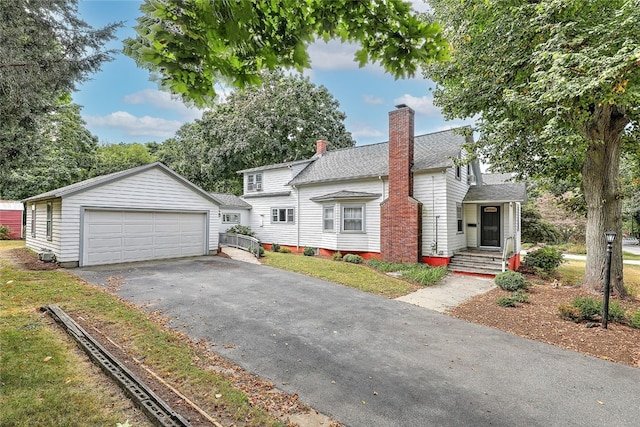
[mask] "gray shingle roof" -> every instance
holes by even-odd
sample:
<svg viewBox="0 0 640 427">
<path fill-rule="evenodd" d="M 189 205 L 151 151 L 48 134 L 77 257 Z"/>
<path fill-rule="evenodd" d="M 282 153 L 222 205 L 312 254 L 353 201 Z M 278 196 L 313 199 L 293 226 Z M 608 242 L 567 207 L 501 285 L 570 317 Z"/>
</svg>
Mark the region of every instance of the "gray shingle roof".
<svg viewBox="0 0 640 427">
<path fill-rule="evenodd" d="M 212 192 L 209 194 L 216 199 L 220 201 L 222 208 L 234 208 L 251 209 L 252 207 L 251 205 L 239 197 L 235 195 L 226 193 L 216 193 Z"/>
<path fill-rule="evenodd" d="M 484 184 L 492 185 L 495 184 L 501 184 L 511 182 L 515 182 L 511 179 L 515 178 L 516 174 L 512 173 L 482 173 L 482 180 Z"/>
<path fill-rule="evenodd" d="M 61 198 L 121 179 L 155 168 L 159 169 L 184 184 L 188 187 L 218 204 L 221 202 L 194 184 L 172 170 L 160 162 L 156 162 L 149 164 L 113 173 L 92 178 L 63 187 L 33 196 L 23 200 L 25 202 L 56 198 Z"/>
<path fill-rule="evenodd" d="M 389 143 L 382 143 L 329 151 L 319 157 L 292 180 L 289 184 L 294 185 L 383 176 L 388 176 L 388 155 Z M 414 172 L 452 167 L 454 162 L 450 159 L 457 157 L 466 140 L 465 136 L 452 130 L 438 132 L 414 137 Z"/>
<path fill-rule="evenodd" d="M 503 183 L 505 184 L 479 185 L 470 187 L 463 201 L 466 202 L 522 202 L 526 202 L 526 187 L 525 183 Z"/>
<path fill-rule="evenodd" d="M 280 168 L 289 167 L 297 165 L 312 162 L 313 158 L 309 159 L 299 160 L 267 165 L 246 169 L 235 172 L 239 174 L 247 172 L 254 172 Z"/>
<path fill-rule="evenodd" d="M 311 200 L 319 202 L 323 201 L 342 200 L 356 200 L 375 199 L 380 197 L 382 194 L 378 193 L 358 192 L 345 190 L 341 191 L 335 192 L 324 195 L 311 198 Z"/>
</svg>

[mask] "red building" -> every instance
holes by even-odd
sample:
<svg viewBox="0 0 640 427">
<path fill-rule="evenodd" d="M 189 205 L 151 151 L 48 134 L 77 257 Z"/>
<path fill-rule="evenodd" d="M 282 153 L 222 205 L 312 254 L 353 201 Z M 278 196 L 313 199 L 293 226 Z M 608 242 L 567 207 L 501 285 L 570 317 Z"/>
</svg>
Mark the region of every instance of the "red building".
<svg viewBox="0 0 640 427">
<path fill-rule="evenodd" d="M 0 200 L 0 225 L 9 227 L 9 239 L 21 239 L 23 236 L 23 205 L 21 202 L 15 201 Z"/>
</svg>

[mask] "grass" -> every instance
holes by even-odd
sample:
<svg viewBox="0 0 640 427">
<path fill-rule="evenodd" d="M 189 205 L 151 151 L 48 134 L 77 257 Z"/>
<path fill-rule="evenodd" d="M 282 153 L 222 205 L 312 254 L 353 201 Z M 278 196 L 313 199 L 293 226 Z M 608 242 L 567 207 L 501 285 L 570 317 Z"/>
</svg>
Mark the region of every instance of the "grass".
<svg viewBox="0 0 640 427">
<path fill-rule="evenodd" d="M 77 351 L 74 344 L 37 310 L 48 304 L 57 304 L 70 314 L 94 320 L 129 340 L 126 344 L 128 352 L 183 391 L 203 398 L 201 405 L 220 408 L 242 420 L 248 419 L 256 426 L 276 426 L 282 424 L 263 411 L 252 407 L 246 394 L 233 388 L 224 378 L 196 363 L 207 358 L 177 333 L 165 328 L 156 320 L 97 287 L 85 283 L 63 270 L 45 271 L 25 271 L 14 268 L 0 258 L 0 345 L 2 349 L 0 379 L 2 385 L 0 425 L 29 426 L 73 425 L 114 425 L 118 422 L 124 423 L 123 412 L 113 401 L 124 399 L 112 396 L 100 387 L 101 381 L 88 379 L 85 371 L 79 367 Z M 23 246 L 14 242 L 1 241 L 0 251 Z"/>
<path fill-rule="evenodd" d="M 318 257 L 309 257 L 293 254 L 267 252 L 261 262 L 269 266 L 303 274 L 337 283 L 389 298 L 395 298 L 413 292 L 421 287 L 416 284 L 394 278 L 373 269 L 365 265 L 334 261 L 330 259 Z"/>
<path fill-rule="evenodd" d="M 569 260 L 557 268 L 562 277 L 562 282 L 567 285 L 576 285 L 580 284 L 584 276 L 585 266 L 585 262 L 578 260 Z M 623 264 L 623 270 L 625 286 L 629 294 L 636 297 L 640 297 L 640 266 L 627 264 Z"/>
</svg>

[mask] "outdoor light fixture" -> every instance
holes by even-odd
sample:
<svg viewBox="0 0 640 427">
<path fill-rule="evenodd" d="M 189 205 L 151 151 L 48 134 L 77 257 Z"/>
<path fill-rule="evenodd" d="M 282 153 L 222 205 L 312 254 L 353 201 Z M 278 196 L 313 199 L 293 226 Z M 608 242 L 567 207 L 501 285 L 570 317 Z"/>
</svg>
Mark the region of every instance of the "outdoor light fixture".
<svg viewBox="0 0 640 427">
<path fill-rule="evenodd" d="M 604 293 L 603 297 L 604 299 L 603 306 L 602 323 L 602 327 L 606 329 L 607 327 L 609 307 L 610 280 L 611 268 L 612 248 L 612 244 L 614 241 L 616 236 L 616 232 L 612 231 L 605 231 L 605 236 L 607 244 L 607 257 L 606 272 L 604 286 Z"/>
</svg>

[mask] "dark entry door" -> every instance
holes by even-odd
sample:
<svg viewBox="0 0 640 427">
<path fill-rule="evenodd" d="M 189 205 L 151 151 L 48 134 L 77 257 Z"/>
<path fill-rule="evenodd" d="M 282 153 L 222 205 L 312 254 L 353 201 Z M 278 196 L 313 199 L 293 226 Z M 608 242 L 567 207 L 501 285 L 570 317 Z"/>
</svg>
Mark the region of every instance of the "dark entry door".
<svg viewBox="0 0 640 427">
<path fill-rule="evenodd" d="M 500 206 L 483 206 L 481 214 L 481 246 L 496 247 L 500 246 Z"/>
</svg>

